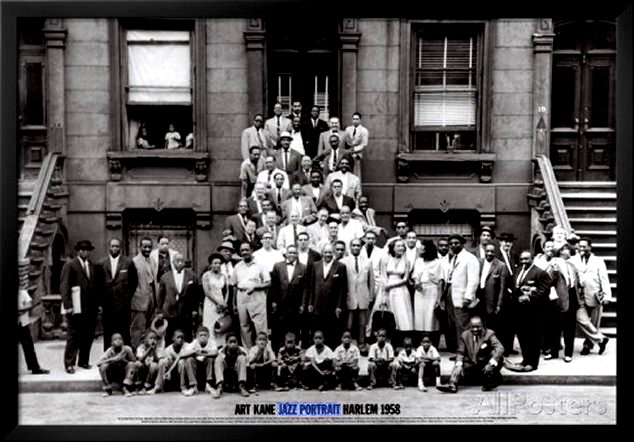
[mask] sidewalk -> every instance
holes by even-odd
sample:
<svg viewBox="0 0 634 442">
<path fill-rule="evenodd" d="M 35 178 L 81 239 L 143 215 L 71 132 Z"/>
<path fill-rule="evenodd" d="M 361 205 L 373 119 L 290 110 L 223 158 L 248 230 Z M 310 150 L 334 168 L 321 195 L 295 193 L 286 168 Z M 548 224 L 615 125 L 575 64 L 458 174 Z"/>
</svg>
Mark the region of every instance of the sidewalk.
<svg viewBox="0 0 634 442">
<path fill-rule="evenodd" d="M 527 373 L 516 373 L 503 368 L 504 384 L 514 385 L 616 385 L 616 338 L 611 338 L 604 355 L 598 355 L 596 345 L 589 356 L 580 356 L 583 339 L 577 338 L 575 342 L 575 348 L 572 363 L 564 363 L 562 351 L 558 360 L 541 360 L 538 370 Z M 93 368 L 89 370 L 77 368 L 75 374 L 66 374 L 63 363 L 64 340 L 40 341 L 35 343 L 36 352 L 41 366 L 51 371 L 49 375 L 32 375 L 26 368 L 22 350 L 19 348 L 19 392 L 67 392 L 100 391 L 101 383 L 98 371 L 94 365 L 103 352 L 103 342 L 101 336 L 93 343 L 90 361 Z M 442 360 L 441 369 L 443 380 L 450 375 L 454 363 L 450 361 L 447 353 L 441 352 Z M 521 362 L 521 355 L 514 355 L 508 358 L 509 362 Z M 516 340 L 515 349 L 519 351 L 519 346 Z"/>
</svg>

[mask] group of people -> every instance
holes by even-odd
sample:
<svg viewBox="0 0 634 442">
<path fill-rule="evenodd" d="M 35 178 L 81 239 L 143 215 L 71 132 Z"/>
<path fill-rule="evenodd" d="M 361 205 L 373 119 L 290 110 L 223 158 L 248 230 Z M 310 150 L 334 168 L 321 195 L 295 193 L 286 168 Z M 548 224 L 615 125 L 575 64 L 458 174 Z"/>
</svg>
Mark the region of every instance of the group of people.
<svg viewBox="0 0 634 442">
<path fill-rule="evenodd" d="M 590 239 L 569 237 L 557 227 L 539 256 L 513 248 L 514 235 L 506 233 L 496 239 L 492 228 L 483 226 L 472 249 L 465 249 L 466 240 L 460 233 L 422 242 L 406 222 L 396 222 L 396 235 L 388 238 L 386 229 L 378 225 L 368 197 L 362 194 L 360 174 L 362 157 L 368 143 L 368 130 L 361 125 L 361 114 L 354 112 L 351 125 L 341 131 L 338 118 L 319 120 L 319 107 L 314 106 L 305 120 L 299 102 L 293 102 L 291 115 L 283 116 L 278 102 L 269 121 L 258 114 L 242 135 L 241 196 L 236 213 L 227 217 L 219 247 L 208 258 L 208 267 L 200 277 L 186 267 L 183 255 L 170 247 L 169 237 L 160 237 L 157 248 L 149 237 L 140 241 L 138 255 L 131 259 L 121 254 L 121 241 L 111 239 L 108 256 L 94 265 L 88 256 L 93 247 L 88 240 L 77 243 L 77 257 L 65 263 L 61 278 L 63 306 L 70 319 L 64 360 L 67 373 L 73 373 L 75 364 L 90 369 L 88 358 L 99 307 L 102 311 L 105 354 L 99 363 L 106 393 L 111 389 L 113 369 L 129 391 L 160 392 L 175 369 L 179 374 L 181 391 L 188 396 L 196 391 L 198 374 L 205 373 L 206 387 L 215 397 L 234 387 L 243 394 L 254 388 L 300 386 L 310 388 L 361 388 L 359 377 L 368 376 L 367 386 L 381 385 L 381 378 L 397 389 L 409 378 L 424 391 L 431 381 L 444 391 L 455 392 L 463 376 L 475 375 L 488 391 L 500 383 L 504 356 L 514 353 L 513 342 L 517 333 L 523 357 L 522 364 L 505 364 L 510 370 L 529 371 L 537 369 L 542 349 L 547 360 L 558 357 L 563 332 L 565 361 L 570 363 L 576 323 L 587 337 L 582 354 L 587 354 L 594 344 L 604 353 L 608 340 L 598 329 L 602 304 L 610 301 L 610 289 L 604 262 L 593 254 Z M 438 349 L 442 333 L 446 348 L 456 360 L 449 384 L 440 386 Z"/>
</svg>

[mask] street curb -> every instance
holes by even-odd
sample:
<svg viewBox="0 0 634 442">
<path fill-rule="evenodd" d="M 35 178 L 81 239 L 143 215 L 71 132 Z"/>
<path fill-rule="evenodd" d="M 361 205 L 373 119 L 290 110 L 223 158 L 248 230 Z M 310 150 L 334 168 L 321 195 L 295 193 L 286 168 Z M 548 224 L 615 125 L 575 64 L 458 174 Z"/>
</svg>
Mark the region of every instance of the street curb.
<svg viewBox="0 0 634 442">
<path fill-rule="evenodd" d="M 503 385 L 575 385 L 598 386 L 615 386 L 617 377 L 614 375 L 606 375 L 602 376 L 594 375 L 579 375 L 565 376 L 543 375 L 514 375 L 503 374 Z M 97 380 L 59 381 L 53 381 L 39 380 L 37 381 L 19 381 L 19 389 L 21 393 L 53 393 L 76 392 L 101 392 L 101 381 Z M 443 380 L 448 380 L 448 376 L 443 376 Z"/>
</svg>

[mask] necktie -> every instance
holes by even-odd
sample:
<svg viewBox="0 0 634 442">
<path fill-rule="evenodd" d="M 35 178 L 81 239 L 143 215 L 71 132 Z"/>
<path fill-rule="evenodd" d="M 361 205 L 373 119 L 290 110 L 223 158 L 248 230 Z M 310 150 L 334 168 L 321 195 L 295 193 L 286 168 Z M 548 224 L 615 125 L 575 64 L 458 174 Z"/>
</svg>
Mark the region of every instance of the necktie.
<svg viewBox="0 0 634 442">
<path fill-rule="evenodd" d="M 334 170 L 336 168 L 337 162 L 337 150 L 333 150 L 333 160 L 332 169 Z"/>
<path fill-rule="evenodd" d="M 289 151 L 290 150 L 286 149 L 284 155 L 284 167 L 287 171 L 288 168 L 289 160 Z"/>
<path fill-rule="evenodd" d="M 280 117 L 278 116 L 276 116 L 277 122 L 277 133 L 279 137 L 280 131 Z"/>
<path fill-rule="evenodd" d="M 294 223 L 293 226 L 293 241 L 295 245 L 297 242 L 297 227 Z"/>
<path fill-rule="evenodd" d="M 355 272 L 357 273 L 359 272 L 358 257 L 359 256 L 355 256 Z"/>
<path fill-rule="evenodd" d="M 256 131 L 257 135 L 260 148 L 264 147 L 263 146 L 263 141 L 261 137 L 260 131 L 259 129 Z"/>
<path fill-rule="evenodd" d="M 356 135 L 357 128 L 355 127 L 353 131 L 353 139 Z"/>
<path fill-rule="evenodd" d="M 524 267 L 523 266 L 522 270 L 519 275 L 517 281 L 517 286 L 519 287 L 521 284 L 524 278 L 526 272 L 526 268 Z"/>
<path fill-rule="evenodd" d="M 453 272 L 456 267 L 457 263 L 457 256 L 453 256 L 452 259 L 452 266 L 449 272 L 448 279 L 449 283 L 453 282 L 451 280 Z"/>
<path fill-rule="evenodd" d="M 317 120 L 312 120 L 313 124 L 313 128 L 316 128 L 317 124 Z"/>
<path fill-rule="evenodd" d="M 510 275 L 513 276 L 513 272 L 509 257 L 507 253 L 508 252 L 503 251 L 503 255 L 505 259 Z"/>
<path fill-rule="evenodd" d="M 85 270 L 87 277 L 90 278 L 90 275 L 88 263 L 85 259 L 83 262 L 83 266 Z"/>
<path fill-rule="evenodd" d="M 282 190 L 278 189 L 277 200 L 278 205 L 281 205 L 281 191 Z"/>
</svg>

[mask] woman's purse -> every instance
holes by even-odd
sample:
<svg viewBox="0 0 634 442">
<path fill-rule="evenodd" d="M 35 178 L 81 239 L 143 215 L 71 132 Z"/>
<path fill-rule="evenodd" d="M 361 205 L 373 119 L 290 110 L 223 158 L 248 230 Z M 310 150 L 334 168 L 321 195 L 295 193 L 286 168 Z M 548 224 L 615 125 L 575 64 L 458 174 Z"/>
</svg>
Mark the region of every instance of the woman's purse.
<svg viewBox="0 0 634 442">
<path fill-rule="evenodd" d="M 222 334 L 226 333 L 231 329 L 232 325 L 232 319 L 228 309 L 226 307 L 221 315 L 214 324 L 214 334 Z"/>
<path fill-rule="evenodd" d="M 380 329 L 386 329 L 388 336 L 392 336 L 396 326 L 394 315 L 388 308 L 387 303 L 380 303 L 378 310 L 373 313 L 372 318 L 372 332 L 375 333 Z"/>
</svg>

